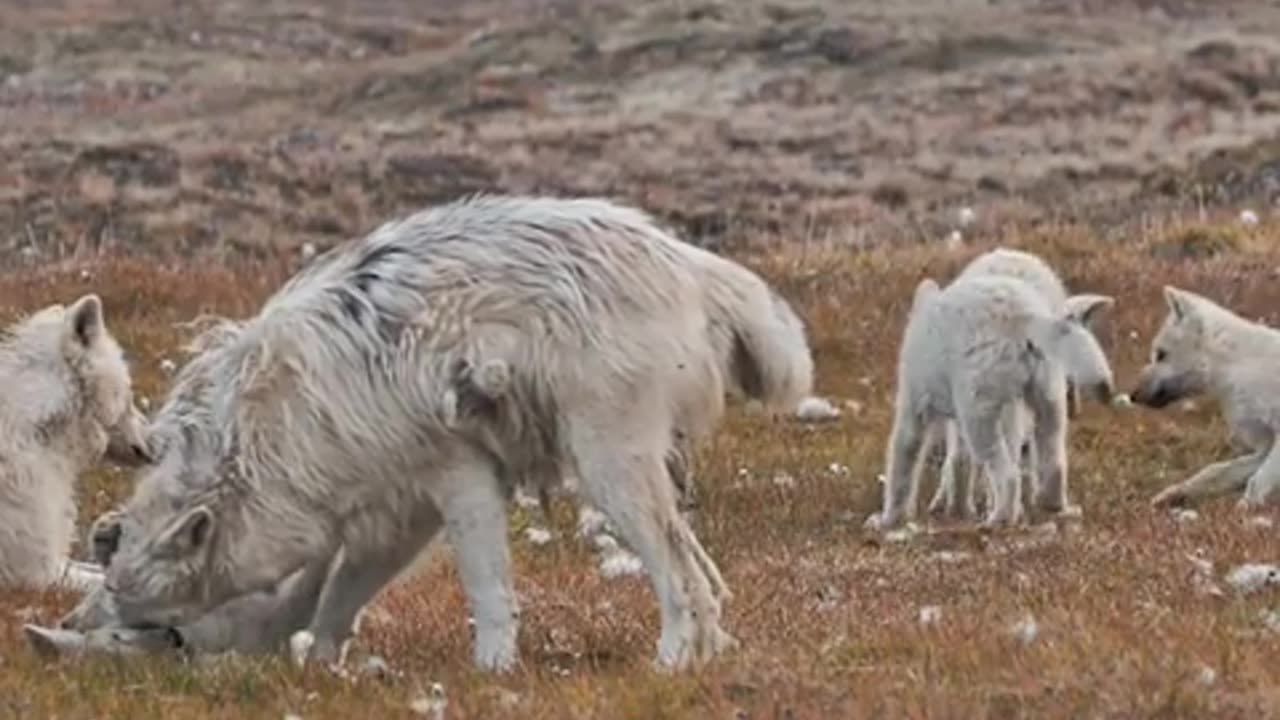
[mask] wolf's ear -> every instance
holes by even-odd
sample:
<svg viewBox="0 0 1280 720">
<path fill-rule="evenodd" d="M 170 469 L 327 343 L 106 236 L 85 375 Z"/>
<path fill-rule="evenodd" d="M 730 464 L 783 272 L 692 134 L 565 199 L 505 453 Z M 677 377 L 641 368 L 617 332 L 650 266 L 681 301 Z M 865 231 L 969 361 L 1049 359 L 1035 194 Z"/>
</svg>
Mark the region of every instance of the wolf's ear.
<svg viewBox="0 0 1280 720">
<path fill-rule="evenodd" d="M 1165 299 L 1170 312 L 1176 320 L 1183 321 L 1194 315 L 1197 300 L 1197 296 L 1187 291 L 1171 286 L 1166 285 L 1163 289 Z"/>
<path fill-rule="evenodd" d="M 913 294 L 912 309 L 918 307 L 927 299 L 938 293 L 941 289 L 937 281 L 930 277 L 926 277 L 918 283 Z"/>
<path fill-rule="evenodd" d="M 201 549 L 209 541 L 214 525 L 214 515 L 207 506 L 201 505 L 185 513 L 169 526 L 161 540 L 162 546 L 179 555 L 186 555 Z"/>
<path fill-rule="evenodd" d="M 76 301 L 67 312 L 65 320 L 67 338 L 71 345 L 82 349 L 91 347 L 105 333 L 105 326 L 102 302 L 97 294 L 88 294 Z"/>
<path fill-rule="evenodd" d="M 1092 323 L 1096 320 L 1102 311 L 1114 305 L 1114 298 L 1109 296 L 1093 294 L 1082 294 L 1069 297 L 1066 301 L 1067 317 L 1086 327 L 1091 327 Z"/>
</svg>

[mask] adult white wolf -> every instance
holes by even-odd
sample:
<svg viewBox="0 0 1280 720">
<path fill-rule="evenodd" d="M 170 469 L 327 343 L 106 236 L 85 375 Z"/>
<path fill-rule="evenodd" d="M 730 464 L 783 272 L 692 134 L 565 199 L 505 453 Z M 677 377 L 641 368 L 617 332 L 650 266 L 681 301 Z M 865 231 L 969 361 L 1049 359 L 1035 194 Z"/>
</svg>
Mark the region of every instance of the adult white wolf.
<svg viewBox="0 0 1280 720">
<path fill-rule="evenodd" d="M 1203 296 L 1167 285 L 1163 292 L 1169 310 L 1152 343 L 1151 359 L 1140 373 L 1132 402 L 1158 409 L 1182 399 L 1206 393 L 1218 402 L 1227 420 L 1232 438 L 1248 451 L 1235 459 L 1210 464 L 1189 478 L 1164 489 L 1151 500 L 1154 506 L 1178 504 L 1244 491 L 1238 505 L 1246 509 L 1280 501 L 1280 453 L 1275 442 L 1280 425 L 1280 380 L 1275 372 L 1280 356 L 1280 332 L 1247 320 Z"/>
<path fill-rule="evenodd" d="M 61 305 L 48 306 L 10 328 L 0 344 L 0 586 L 45 587 L 58 582 L 68 582 L 70 548 L 75 535 L 76 504 L 75 485 L 80 474 L 107 457 L 131 464 L 145 458 L 144 419 L 133 404 L 130 374 L 120 347 L 106 327 L 101 300 L 92 294 L 80 298 L 68 308 Z"/>
<path fill-rule="evenodd" d="M 1068 295 L 1066 287 L 1055 271 L 1041 257 L 1026 251 L 1000 247 L 980 255 L 965 266 L 954 281 L 983 276 L 999 276 L 1016 278 L 1024 281 L 1045 300 L 1051 312 L 1066 315 L 1092 330 L 1102 310 L 1112 305 L 1114 301 L 1108 296 L 1093 294 Z M 979 474 L 976 463 L 969 462 L 968 480 L 962 490 L 959 486 L 955 467 L 963 452 L 958 430 L 954 420 L 943 420 L 945 455 L 940 471 L 939 482 L 929 506 L 930 514 L 945 514 L 955 517 L 972 517 L 976 512 L 974 493 Z M 1010 407 L 1004 422 L 1018 451 L 1015 457 L 1020 465 L 1023 447 L 1027 449 L 1027 469 L 1031 477 L 1034 492 L 1037 461 L 1032 444 L 1026 443 L 1024 437 L 1029 421 L 1023 406 L 1015 404 Z M 1068 375 L 1066 387 L 1068 419 L 1076 414 L 1080 401 L 1077 383 Z M 1066 432 L 1065 423 L 1059 430 Z M 988 497 L 988 507 L 993 498 Z"/>
<path fill-rule="evenodd" d="M 1060 429 L 1067 419 L 1063 368 L 1077 379 L 1084 391 L 1103 399 L 1111 396 L 1112 376 L 1109 364 L 1095 338 L 1078 323 L 1052 312 L 1043 298 L 1021 279 L 997 276 L 976 276 L 941 289 L 933 279 L 923 280 L 916 289 L 900 350 L 894 422 L 886 453 L 887 475 L 882 512 L 869 517 L 869 527 L 890 528 L 914 513 L 920 466 L 926 443 L 943 419 L 955 419 L 968 450 L 990 480 L 993 502 L 984 523 L 990 526 L 1016 521 L 1017 451 L 1003 422 L 1011 405 L 1026 403 L 1032 417 L 1041 491 L 1045 498 L 1060 498 L 1066 491 L 1066 446 Z"/>
<path fill-rule="evenodd" d="M 587 499 L 604 512 L 648 569 L 661 607 L 658 663 L 677 668 L 709 657 L 732 642 L 718 622 L 725 590 L 718 571 L 678 512 L 665 461 L 678 432 L 697 440 L 712 429 L 728 388 L 788 410 L 811 391 L 812 363 L 802 323 L 758 276 L 670 237 L 641 212 L 596 199 L 485 197 L 456 202 L 393 222 L 320 256 L 281 289 L 216 354 L 219 368 L 210 415 L 190 431 L 201 436 L 176 472 L 192 474 L 185 494 L 161 514 L 132 498 L 121 509 L 139 529 L 125 533 L 105 577 L 123 624 L 184 624 L 233 597 L 273 587 L 291 573 L 342 548 L 342 561 L 327 580 L 310 627 L 318 658 L 336 660 L 354 614 L 445 525 L 475 619 L 477 664 L 505 669 L 515 663 L 517 613 L 506 540 L 505 503 L 515 482 L 556 483 L 571 470 Z M 492 406 L 483 433 L 458 423 L 444 403 L 460 369 L 500 358 L 511 369 L 510 386 Z"/>
</svg>

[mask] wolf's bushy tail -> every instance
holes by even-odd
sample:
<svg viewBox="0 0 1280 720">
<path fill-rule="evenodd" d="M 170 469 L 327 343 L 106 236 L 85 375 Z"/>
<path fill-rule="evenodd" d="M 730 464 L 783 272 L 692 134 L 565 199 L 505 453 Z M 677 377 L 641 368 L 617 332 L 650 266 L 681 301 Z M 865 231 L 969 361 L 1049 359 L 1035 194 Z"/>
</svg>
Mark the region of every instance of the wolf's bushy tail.
<svg viewBox="0 0 1280 720">
<path fill-rule="evenodd" d="M 772 408 L 791 410 L 812 392 L 814 368 L 804 323 L 785 300 L 779 296 L 757 275 L 736 263 L 697 248 L 690 248 L 700 268 L 712 326 L 713 339 L 729 386 L 745 397 L 759 401 Z"/>
</svg>

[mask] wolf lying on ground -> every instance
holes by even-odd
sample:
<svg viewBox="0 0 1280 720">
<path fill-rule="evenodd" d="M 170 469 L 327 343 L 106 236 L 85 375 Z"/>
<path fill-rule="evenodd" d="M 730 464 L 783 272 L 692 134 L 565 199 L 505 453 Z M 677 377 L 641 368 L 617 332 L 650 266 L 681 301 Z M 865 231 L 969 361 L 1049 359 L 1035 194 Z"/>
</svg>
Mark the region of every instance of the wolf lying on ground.
<svg viewBox="0 0 1280 720">
<path fill-rule="evenodd" d="M 93 580 L 82 576 L 68 554 L 75 535 L 76 502 L 74 489 L 78 476 L 105 458 L 133 465 L 148 458 L 143 432 L 145 420 L 132 401 L 131 377 L 121 349 L 106 326 L 101 300 L 95 295 L 85 295 L 68 307 L 56 304 L 45 308 L 9 329 L 0 346 L 0 586 L 41 588 L 57 583 L 79 584 Z"/>
<path fill-rule="evenodd" d="M 914 515 L 923 448 L 942 419 L 954 418 L 971 455 L 989 479 L 993 500 L 984 525 L 998 525 L 1016 521 L 1017 446 L 1013 444 L 1002 422 L 1014 404 L 1026 403 L 1034 423 L 1033 441 L 1039 461 L 1040 501 L 1051 506 L 1062 501 L 1066 482 L 1066 446 L 1061 428 L 1066 419 L 1065 371 L 1080 382 L 1083 391 L 1101 399 L 1111 397 L 1112 375 L 1107 359 L 1092 334 L 1063 314 L 1054 314 L 1041 295 L 1020 279 L 992 275 L 967 278 L 942 289 L 930 278 L 917 286 L 900 350 L 894 420 L 886 454 L 887 472 L 882 511 L 867 519 L 870 528 L 889 528 Z"/>
<path fill-rule="evenodd" d="M 1173 505 L 1243 491 L 1239 506 L 1249 508 L 1280 501 L 1280 456 L 1275 439 L 1280 428 L 1280 378 L 1276 377 L 1280 357 L 1280 332 L 1247 320 L 1201 295 L 1166 285 L 1163 292 L 1169 310 L 1152 343 L 1151 359 L 1141 372 L 1132 397 L 1133 403 L 1159 409 L 1179 400 L 1207 393 L 1219 403 L 1235 440 L 1249 449 L 1245 455 L 1226 461 L 1212 463 L 1185 480 L 1164 489 L 1151 500 L 1154 506 Z"/>
<path fill-rule="evenodd" d="M 998 248 L 978 256 L 963 269 L 953 282 L 981 276 L 997 276 L 1017 278 L 1025 282 L 1044 299 L 1052 313 L 1069 317 L 1092 331 L 1102 311 L 1114 303 L 1111 297 L 1093 294 L 1068 295 L 1064 284 L 1050 266 L 1041 258 L 1029 252 L 1005 248 Z M 966 518 L 976 515 L 975 494 L 979 474 L 977 464 L 970 461 L 968 477 L 963 489 L 958 486 L 956 467 L 963 450 L 955 420 L 943 420 L 945 453 L 939 476 L 939 482 L 929 506 L 929 513 Z M 1032 496 L 1038 493 L 1036 480 L 1038 463 L 1034 445 L 1024 439 L 1030 420 L 1023 405 L 1015 403 L 1009 406 L 1007 417 L 1002 421 L 1017 451 L 1015 457 L 1021 466 L 1025 446 Z M 1068 419 L 1074 416 L 1080 403 L 1078 382 L 1068 374 L 1066 385 Z M 987 497 L 987 508 L 991 507 L 993 498 Z M 1068 506 L 1064 491 L 1062 507 Z M 1065 433 L 1067 429 L 1064 423 L 1059 432 Z M 1021 503 L 1020 483 L 1017 504 Z M 927 441 L 926 449 L 933 444 Z"/>
<path fill-rule="evenodd" d="M 294 571 L 342 552 L 339 564 L 327 577 L 310 624 L 316 658 L 336 660 L 356 613 L 444 527 L 454 551 L 476 625 L 475 662 L 484 668 L 507 669 L 516 662 L 517 605 L 510 577 L 504 506 L 518 480 L 557 483 L 571 470 L 588 501 L 601 509 L 645 564 L 659 600 L 662 628 L 656 660 L 676 669 L 707 658 L 733 643 L 718 621 L 727 590 L 715 582 L 714 566 L 678 510 L 666 463 L 677 438 L 695 442 L 714 428 L 728 390 L 789 410 L 812 390 L 812 363 L 803 326 L 788 305 L 747 269 L 675 240 L 642 213 L 603 201 L 508 197 L 471 199 L 419 213 L 320 255 L 275 294 L 227 343 L 200 356 L 216 365 L 209 412 L 184 429 L 193 438 L 167 471 L 184 477 L 170 503 L 149 503 L 141 486 L 120 510 L 130 523 L 106 572 L 105 589 L 122 624 L 183 625 L 237 596 L 273 588 Z M 475 366 L 496 357 L 512 368 L 509 388 L 480 421 L 484 432 L 452 427 L 442 400 L 459 361 Z"/>
</svg>

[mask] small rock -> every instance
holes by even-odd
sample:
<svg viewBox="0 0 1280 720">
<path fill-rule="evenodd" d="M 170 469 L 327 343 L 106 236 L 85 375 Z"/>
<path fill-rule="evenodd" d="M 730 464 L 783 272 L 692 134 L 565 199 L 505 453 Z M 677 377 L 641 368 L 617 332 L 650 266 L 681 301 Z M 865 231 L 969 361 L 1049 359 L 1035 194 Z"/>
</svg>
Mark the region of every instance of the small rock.
<svg viewBox="0 0 1280 720">
<path fill-rule="evenodd" d="M 287 713 L 283 716 L 283 720 L 303 720 L 302 716 L 295 714 L 291 713 Z"/>
<path fill-rule="evenodd" d="M 628 575 L 638 575 L 644 572 L 643 564 L 637 556 L 626 550 L 619 548 L 602 559 L 600 563 L 600 571 L 603 576 L 610 579 Z"/>
<path fill-rule="evenodd" d="M 1138 341 L 1140 338 L 1139 333 L 1135 330 L 1131 330 L 1128 334 L 1128 338 L 1132 341 Z"/>
<path fill-rule="evenodd" d="M 167 375 L 171 375 L 177 370 L 176 364 L 174 361 L 168 358 L 164 358 L 159 362 L 159 367 L 162 372 Z"/>
<path fill-rule="evenodd" d="M 429 717 L 438 720 L 444 717 L 444 712 L 448 702 L 443 687 L 438 683 L 433 683 L 427 693 L 418 697 L 411 701 L 409 707 L 414 714 L 425 717 Z"/>
<path fill-rule="evenodd" d="M 838 419 L 841 415 L 841 411 L 824 398 L 811 396 L 800 402 L 795 411 L 796 418 L 803 422 L 825 422 Z"/>
<path fill-rule="evenodd" d="M 1015 623 L 1011 628 L 1012 635 L 1018 640 L 1024 644 L 1029 644 L 1033 642 L 1037 639 L 1039 632 L 1038 622 L 1029 614 L 1022 619 Z"/>
<path fill-rule="evenodd" d="M 932 557 L 940 562 L 951 564 L 959 563 L 971 557 L 971 554 L 967 552 L 946 550 L 941 550 L 932 554 Z"/>
<path fill-rule="evenodd" d="M 525 534 L 526 538 L 533 546 L 543 546 L 551 542 L 553 537 L 551 532 L 543 528 L 534 526 L 526 527 Z"/>
<path fill-rule="evenodd" d="M 1198 552 L 1195 554 L 1186 554 L 1185 556 L 1199 574 L 1204 575 L 1211 575 L 1214 569 L 1213 562 L 1207 558 L 1203 557 L 1203 553 Z"/>
<path fill-rule="evenodd" d="M 847 466 L 833 462 L 828 466 L 828 470 L 831 474 L 838 475 L 846 475 L 850 469 Z"/>
<path fill-rule="evenodd" d="M 302 630 L 293 634 L 290 638 L 290 656 L 296 667 L 301 668 L 305 665 L 311 650 L 315 644 L 315 638 L 313 634 L 306 630 Z"/>
<path fill-rule="evenodd" d="M 794 477 L 786 473 L 780 473 L 773 477 L 772 482 L 774 486 L 784 489 L 791 489 L 795 487 L 796 481 Z"/>
<path fill-rule="evenodd" d="M 1270 564 L 1247 563 L 1237 567 L 1230 572 L 1226 578 L 1227 583 L 1231 585 L 1239 591 L 1247 593 L 1255 591 L 1271 585 L 1280 585 L 1280 568 Z"/>
<path fill-rule="evenodd" d="M 35 621 L 38 615 L 38 611 L 35 607 L 28 606 L 23 607 L 12 611 L 12 616 L 23 623 L 30 623 Z"/>
<path fill-rule="evenodd" d="M 958 230 L 954 230 L 949 233 L 944 242 L 945 248 L 950 251 L 955 251 L 961 249 L 964 243 L 962 233 Z"/>
<path fill-rule="evenodd" d="M 942 611 L 939 606 L 930 605 L 921 607 L 919 611 L 919 620 L 920 624 L 928 626 L 936 624 L 941 619 Z"/>
<path fill-rule="evenodd" d="M 1189 523 L 1197 521 L 1199 518 L 1199 514 L 1196 510 L 1188 508 L 1178 508 L 1173 511 L 1173 516 L 1175 520 L 1181 523 Z"/>
<path fill-rule="evenodd" d="M 602 532 L 604 532 L 608 524 L 607 517 L 601 512 L 592 507 L 584 504 L 580 508 L 578 516 L 577 528 L 577 532 L 580 537 L 586 538 L 593 537 Z"/>
<path fill-rule="evenodd" d="M 1260 613 L 1260 618 L 1264 626 L 1270 631 L 1280 633 L 1280 611 L 1274 610 L 1265 610 Z"/>
<path fill-rule="evenodd" d="M 1211 686 L 1215 684 L 1217 679 L 1217 673 L 1211 666 L 1203 665 L 1198 674 L 1198 681 L 1205 686 Z"/>
<path fill-rule="evenodd" d="M 614 537 L 607 533 L 600 533 L 592 537 L 592 543 L 599 552 L 608 553 L 618 549 L 619 545 Z"/>
<path fill-rule="evenodd" d="M 1240 214 L 1239 219 L 1242 224 L 1249 226 L 1257 225 L 1259 221 L 1259 217 L 1253 210 L 1245 209 Z"/>
<path fill-rule="evenodd" d="M 361 667 L 361 675 L 384 681 L 389 680 L 395 677 L 395 673 L 386 661 L 381 656 L 373 655 L 365 659 Z"/>
<path fill-rule="evenodd" d="M 522 488 L 517 487 L 514 494 L 515 501 L 518 507 L 528 510 L 534 509 L 540 507 L 540 502 L 538 498 L 525 492 Z"/>
<path fill-rule="evenodd" d="M 92 273 L 87 269 L 81 269 L 79 273 L 79 277 L 82 281 L 86 281 L 92 279 Z"/>
<path fill-rule="evenodd" d="M 312 242 L 307 242 L 302 245 L 300 249 L 300 254 L 304 260 L 311 260 L 317 253 L 316 247 Z"/>
<path fill-rule="evenodd" d="M 919 527 L 914 523 L 909 522 L 903 526 L 887 531 L 884 536 L 885 541 L 891 543 L 904 543 L 909 541 L 914 537 L 919 534 Z"/>
</svg>

